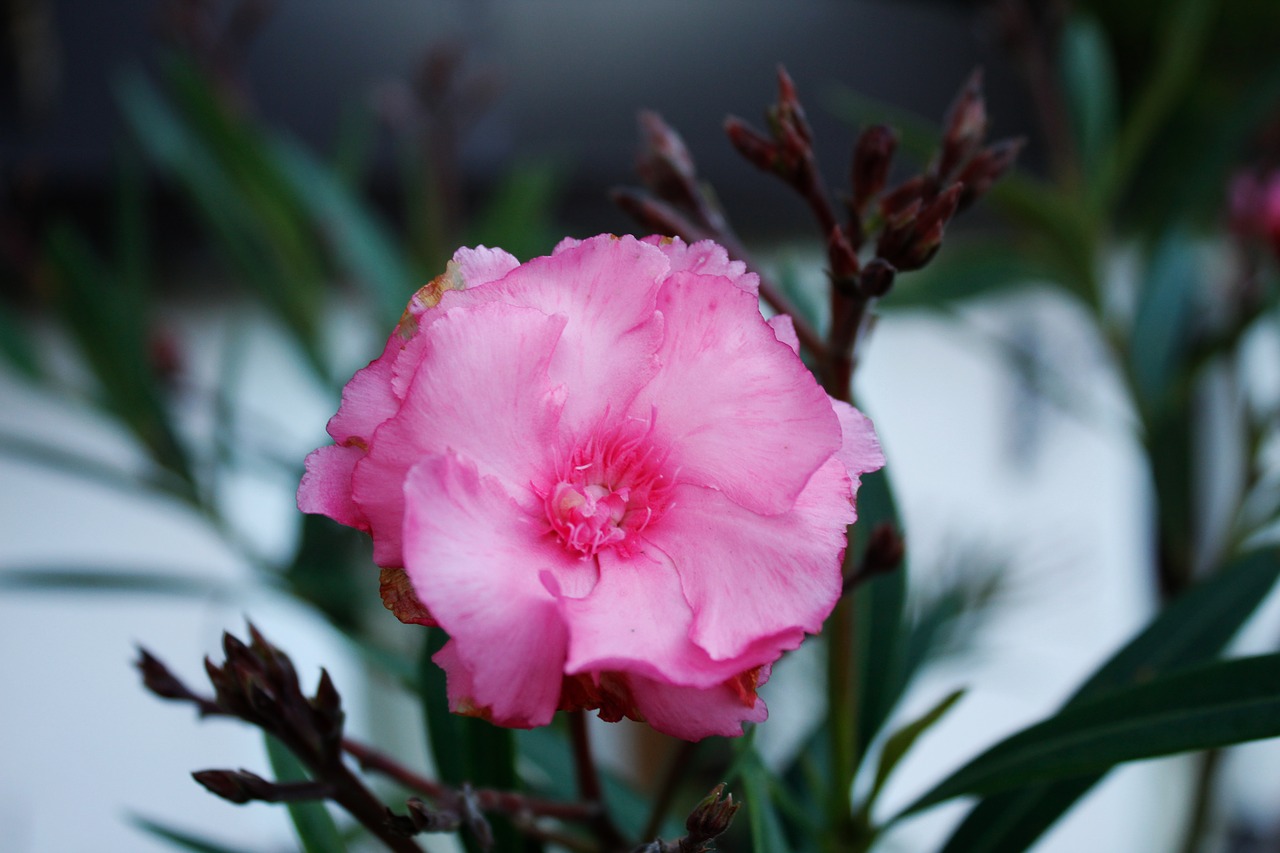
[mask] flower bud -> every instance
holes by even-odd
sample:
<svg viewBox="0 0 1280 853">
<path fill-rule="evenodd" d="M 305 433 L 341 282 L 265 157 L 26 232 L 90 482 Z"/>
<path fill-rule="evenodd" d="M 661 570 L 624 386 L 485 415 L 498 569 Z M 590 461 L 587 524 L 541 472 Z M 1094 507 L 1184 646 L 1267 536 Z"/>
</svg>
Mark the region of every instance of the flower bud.
<svg viewBox="0 0 1280 853">
<path fill-rule="evenodd" d="M 884 296 L 891 289 L 897 271 L 894 266 L 883 258 L 875 257 L 867 264 L 859 277 L 859 288 L 863 295 L 870 298 L 878 298 Z"/>
<path fill-rule="evenodd" d="M 982 87 L 982 69 L 976 69 L 970 76 L 949 109 L 945 121 L 945 129 L 937 161 L 932 172 L 939 182 L 949 181 L 952 172 L 972 156 L 984 139 L 987 128 L 987 118 Z"/>
<path fill-rule="evenodd" d="M 742 156 L 758 168 L 765 171 L 775 171 L 780 161 L 778 146 L 751 128 L 742 119 L 731 116 L 725 120 L 724 129 L 731 143 Z"/>
<path fill-rule="evenodd" d="M 248 771 L 210 769 L 191 773 L 194 779 L 213 794 L 234 803 L 243 804 L 257 800 L 275 800 L 274 784 Z"/>
<path fill-rule="evenodd" d="M 963 184 L 964 189 L 959 199 L 958 210 L 965 210 L 987 193 L 997 180 L 1011 168 L 1025 143 L 1024 138 L 1014 138 L 1000 141 L 986 148 L 971 159 L 960 171 L 956 178 L 957 183 Z"/>
<path fill-rule="evenodd" d="M 193 700 L 197 698 L 183 683 L 170 672 L 164 664 L 144 649 L 139 649 L 139 659 L 136 664 L 142 674 L 144 686 L 152 693 L 162 698 L 176 700 Z"/>
<path fill-rule="evenodd" d="M 874 125 L 862 131 L 855 145 L 852 162 L 852 209 L 860 214 L 874 198 L 882 192 L 885 186 L 898 140 L 897 134 L 889 127 L 882 125 Z"/>
<path fill-rule="evenodd" d="M 713 839 L 727 831 L 735 814 L 740 809 L 740 804 L 734 802 L 731 794 L 720 799 L 726 785 L 721 782 L 691 812 L 686 822 L 686 828 L 689 834 L 689 840 L 696 844 L 704 843 Z"/>
<path fill-rule="evenodd" d="M 699 201 L 694 162 L 684 142 L 677 132 L 668 125 L 657 112 L 642 111 L 638 118 L 643 141 L 643 147 L 637 163 L 637 171 L 643 183 L 658 197 L 686 207 L 696 207 Z"/>
</svg>

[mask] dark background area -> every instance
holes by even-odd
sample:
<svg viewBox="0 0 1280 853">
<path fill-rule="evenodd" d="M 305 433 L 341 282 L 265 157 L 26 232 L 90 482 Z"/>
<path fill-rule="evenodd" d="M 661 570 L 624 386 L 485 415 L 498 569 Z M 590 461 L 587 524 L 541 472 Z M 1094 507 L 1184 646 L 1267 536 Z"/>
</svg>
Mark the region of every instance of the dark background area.
<svg viewBox="0 0 1280 853">
<path fill-rule="evenodd" d="M 713 184 L 740 231 L 753 238 L 778 238 L 809 229 L 805 212 L 783 187 L 758 174 L 731 151 L 720 126 L 730 112 L 757 123 L 776 95 L 775 66 L 785 63 L 808 106 L 828 184 L 844 186 L 855 127 L 839 104 L 849 90 L 937 122 L 966 74 L 979 65 L 986 70 L 993 138 L 1033 132 L 1022 90 L 1002 53 L 991 17 L 963 4 L 840 2 L 777 3 L 770 0 L 603 2 L 596 0 L 491 0 L 487 2 L 282 0 L 263 5 L 264 15 L 236 64 L 247 106 L 268 127 L 300 138 L 323 157 L 334 153 L 351 127 L 366 127 L 371 158 L 364 186 L 392 217 L 399 175 L 387 125 L 413 121 L 411 84 L 432 48 L 454 56 L 463 79 L 490 100 L 456 139 L 464 210 L 511 165 L 548 164 L 557 178 L 558 217 L 568 233 L 631 230 L 633 224 L 607 201 L 609 187 L 633 182 L 637 110 L 655 109 L 683 134 L 704 176 Z M 54 210 L 102 220 L 123 135 L 114 88 L 123 70 L 153 67 L 173 36 L 172 10 L 185 4 L 141 0 L 10 0 L 0 155 L 6 204 L 32 234 Z M 160 186 L 160 249 L 172 252 L 191 241 L 183 214 Z M 1025 162 L 1039 159 L 1033 143 Z"/>
</svg>

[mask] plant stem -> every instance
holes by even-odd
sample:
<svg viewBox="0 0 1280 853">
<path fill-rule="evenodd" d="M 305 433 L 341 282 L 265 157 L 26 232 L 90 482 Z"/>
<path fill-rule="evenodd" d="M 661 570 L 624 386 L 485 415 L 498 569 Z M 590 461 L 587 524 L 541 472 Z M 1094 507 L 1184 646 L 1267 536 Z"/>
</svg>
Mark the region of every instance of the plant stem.
<svg viewBox="0 0 1280 853">
<path fill-rule="evenodd" d="M 698 742 L 682 741 L 677 751 L 671 760 L 654 801 L 650 816 L 642 833 L 641 840 L 646 842 L 656 838 L 660 832 L 662 824 L 674 799 L 677 789 L 697 750 Z"/>
<path fill-rule="evenodd" d="M 603 791 L 592 754 L 585 712 L 579 710 L 568 712 L 569 727 L 580 796 L 586 805 L 594 807 L 595 813 L 589 823 L 605 850 L 622 850 L 627 848 L 626 842 L 609 815 L 603 796 Z"/>
</svg>

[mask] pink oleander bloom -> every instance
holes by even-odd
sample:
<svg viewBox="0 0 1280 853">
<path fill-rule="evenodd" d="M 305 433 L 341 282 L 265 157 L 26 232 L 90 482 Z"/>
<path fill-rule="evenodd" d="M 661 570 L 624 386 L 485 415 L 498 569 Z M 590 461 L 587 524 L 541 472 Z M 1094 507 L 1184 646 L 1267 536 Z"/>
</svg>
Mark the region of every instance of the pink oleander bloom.
<svg viewBox="0 0 1280 853">
<path fill-rule="evenodd" d="M 543 726 L 558 709 L 595 709 L 607 720 L 629 717 L 685 739 L 741 734 L 743 722 L 764 720 L 767 709 L 755 693 L 780 655 L 819 629 L 841 595 L 841 563 L 859 477 L 884 463 L 871 423 L 854 408 L 828 398 L 801 362 L 789 318 L 763 319 L 758 307 L 757 278 L 714 243 L 604 236 L 563 241 L 551 255 L 522 264 L 501 249 L 460 249 L 444 274 L 416 294 L 382 354 L 353 377 L 327 430 L 337 443 L 311 453 L 298 494 L 299 507 L 371 533 L 385 602 L 404 621 L 441 625 L 451 638 L 434 660 L 446 670 L 451 708 L 511 727 Z"/>
</svg>

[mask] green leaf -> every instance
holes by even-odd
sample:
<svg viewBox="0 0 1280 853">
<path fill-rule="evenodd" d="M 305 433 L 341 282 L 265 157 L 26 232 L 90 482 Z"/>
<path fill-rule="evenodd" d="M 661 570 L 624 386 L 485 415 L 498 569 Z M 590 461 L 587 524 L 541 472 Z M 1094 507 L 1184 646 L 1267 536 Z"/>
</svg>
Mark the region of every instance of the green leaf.
<svg viewBox="0 0 1280 853">
<path fill-rule="evenodd" d="M 361 557 L 367 561 L 367 540 L 360 532 L 337 523 L 326 517 L 308 514 L 302 517 L 293 561 L 283 574 L 283 580 L 296 597 L 312 604 L 340 629 L 356 633 L 368 584 L 368 567 L 361 564 Z"/>
<path fill-rule="evenodd" d="M 887 739 L 881 751 L 877 768 L 872 787 L 862 808 L 868 815 L 884 785 L 894 770 L 918 739 L 944 716 L 964 694 L 964 689 L 958 689 L 949 694 L 923 715 L 899 729 Z"/>
<path fill-rule="evenodd" d="M 430 627 L 419 661 L 419 690 L 428 739 L 440 779 L 456 787 L 468 782 L 473 786 L 512 790 L 517 788 L 515 737 L 513 731 L 476 718 L 457 715 L 449 711 L 444 672 L 430 659 L 448 640 L 444 630 Z M 497 850 L 516 850 L 521 836 L 508 821 L 495 819 L 493 823 Z M 470 834 L 463 834 L 462 839 L 468 850 L 479 850 Z"/>
<path fill-rule="evenodd" d="M 782 825 L 774 806 L 769 771 L 760 760 L 751 743 L 747 743 L 742 754 L 745 758 L 740 774 L 746 815 L 748 819 L 754 853 L 788 853 L 790 846 L 782 830 Z"/>
<path fill-rule="evenodd" d="M 981 243 L 973 241 L 955 246 L 948 245 L 933 263 L 921 270 L 904 275 L 881 304 L 891 310 L 933 307 L 981 296 L 988 296 L 1046 281 L 1059 281 L 1064 277 L 1061 268 L 1054 266 L 1038 253 L 1011 250 L 1008 239 Z"/>
<path fill-rule="evenodd" d="M 336 823 L 322 801 L 286 803 L 296 833 L 305 853 L 345 853 L 346 845 Z M 271 735 L 264 734 L 266 750 L 276 781 L 284 783 L 306 781 L 310 779 L 304 767 L 288 748 Z"/>
<path fill-rule="evenodd" d="M 139 829 L 173 844 L 192 853 L 246 853 L 243 849 L 226 846 L 186 831 L 180 830 L 138 815 L 130 815 L 129 822 Z"/>
<path fill-rule="evenodd" d="M 557 170 L 549 164 L 536 164 L 516 168 L 504 177 L 487 203 L 470 232 L 469 244 L 483 244 L 501 247 L 519 258 L 548 254 L 553 247 L 555 238 L 550 227 L 557 183 Z"/>
<path fill-rule="evenodd" d="M 1168 404 L 1178 390 L 1176 383 L 1183 375 L 1190 337 L 1188 333 L 1196 312 L 1199 264 L 1196 255 L 1197 245 L 1186 231 L 1174 228 L 1163 237 L 1152 254 L 1142 285 L 1130 337 L 1131 373 L 1135 390 L 1146 411 L 1152 411 Z"/>
<path fill-rule="evenodd" d="M 927 162 L 937 147 L 941 131 L 938 124 L 915 113 L 865 95 L 847 87 L 838 85 L 832 87 L 826 94 L 824 99 L 830 112 L 850 124 L 863 127 L 878 124 L 890 126 L 898 132 L 901 149 L 922 163 Z"/>
<path fill-rule="evenodd" d="M 328 376 L 317 333 L 322 302 L 318 288 L 324 278 L 318 259 L 321 255 L 303 221 L 301 210 L 283 178 L 265 162 L 264 141 L 227 116 L 204 80 L 180 62 L 170 64 L 170 77 L 184 111 L 176 111 L 145 78 L 135 73 L 122 76 L 116 87 L 123 114 L 147 157 L 177 181 L 226 258 L 234 264 L 239 277 L 254 290 L 293 335 L 319 376 Z"/>
<path fill-rule="evenodd" d="M 1129 186 L 1133 173 L 1188 86 L 1195 79 L 1201 54 L 1210 29 L 1209 22 L 1217 7 L 1215 0 L 1183 0 L 1156 18 L 1162 26 L 1157 31 L 1158 56 L 1151 66 L 1148 79 L 1143 82 L 1134 105 L 1126 110 L 1127 120 L 1122 127 L 1117 143 L 1090 182 L 1092 193 L 1091 209 L 1096 212 L 1108 209 L 1118 201 Z"/>
<path fill-rule="evenodd" d="M 1280 560 L 1272 550 L 1247 553 L 1166 607 L 1149 626 L 1113 656 L 1082 685 L 1064 707 L 1069 708 L 1161 673 L 1210 659 L 1219 654 L 1280 578 Z M 1098 775 L 1036 786 L 986 797 L 971 810 L 944 848 L 944 853 L 1012 853 L 1026 849 L 1102 777 Z"/>
<path fill-rule="evenodd" d="M 1070 706 L 1053 717 L 1009 737 L 958 770 L 906 809 L 907 815 L 957 796 L 1005 791 L 1030 784 L 1093 775 L 1110 769 L 1116 764 L 1280 736 L 1280 653 L 1211 663 L 1157 677 L 1137 687 L 1113 691 L 1100 698 Z"/>
<path fill-rule="evenodd" d="M 47 237 L 47 253 L 58 275 L 57 308 L 102 389 L 110 410 L 141 442 L 156 463 L 189 483 L 192 478 L 187 455 L 177 436 L 153 374 L 147 344 L 150 333 L 146 300 L 137 283 L 121 280 L 98 255 L 79 231 L 66 222 L 55 225 Z"/>
<path fill-rule="evenodd" d="M 80 592 L 163 595 L 224 600 L 232 597 L 232 588 L 227 584 L 210 579 L 161 571 L 122 570 L 115 568 L 63 567 L 52 566 L 36 568 L 0 568 L 0 588 L 17 591 Z"/>
<path fill-rule="evenodd" d="M 289 141 L 277 140 L 269 147 L 269 152 L 281 175 L 289 181 L 292 190 L 306 205 L 333 247 L 342 266 L 370 298 L 388 327 L 398 321 L 415 286 L 415 277 L 406 258 L 387 232 L 385 226 L 349 192 L 338 177 L 303 148 Z"/>
<path fill-rule="evenodd" d="M 992 189 L 990 197 L 1010 218 L 1025 228 L 1031 239 L 1030 245 L 1018 249 L 1023 254 L 1030 253 L 1036 263 L 1045 265 L 1052 281 L 1088 305 L 1096 306 L 1098 298 L 1096 262 L 1098 235 L 1103 222 L 1073 196 L 1051 185 L 1021 173 L 1012 173 L 1004 176 Z"/>
<path fill-rule="evenodd" d="M 522 772 L 534 790 L 551 799 L 570 801 L 578 798 L 575 780 L 572 749 L 565 734 L 553 726 L 515 731 L 522 768 L 529 768 L 531 772 Z M 602 767 L 598 768 L 604 796 L 611 815 L 624 835 L 631 838 L 639 837 L 648 820 L 651 806 L 649 798 L 643 796 L 617 775 Z M 676 837 L 681 834 L 681 824 L 669 816 L 658 833 L 662 837 Z"/>
<path fill-rule="evenodd" d="M 855 608 L 854 624 L 857 640 L 857 756 L 862 757 L 900 699 L 906 685 L 900 675 L 904 651 L 902 628 L 906 604 L 907 570 L 905 566 L 871 579 L 856 590 L 853 596 Z M 896 505 L 888 478 L 882 470 L 863 476 L 858 495 L 859 520 L 856 527 L 857 534 L 865 542 L 874 528 L 882 523 L 889 523 L 901 530 Z"/>
<path fill-rule="evenodd" d="M 1071 17 L 1063 31 L 1060 55 L 1061 78 L 1072 122 L 1081 167 L 1085 174 L 1094 174 L 1115 141 L 1118 110 L 1117 102 L 1118 92 L 1115 68 L 1104 30 L 1092 16 L 1079 11 Z"/>
<path fill-rule="evenodd" d="M 4 300 L 0 298 L 0 353 L 18 373 L 29 379 L 39 379 L 41 374 L 39 362 L 35 348 L 26 330 L 16 316 L 10 305 Z"/>
</svg>

